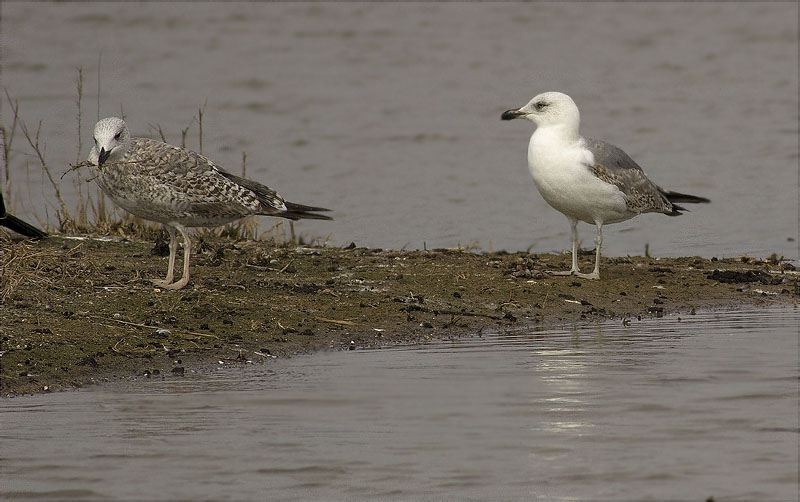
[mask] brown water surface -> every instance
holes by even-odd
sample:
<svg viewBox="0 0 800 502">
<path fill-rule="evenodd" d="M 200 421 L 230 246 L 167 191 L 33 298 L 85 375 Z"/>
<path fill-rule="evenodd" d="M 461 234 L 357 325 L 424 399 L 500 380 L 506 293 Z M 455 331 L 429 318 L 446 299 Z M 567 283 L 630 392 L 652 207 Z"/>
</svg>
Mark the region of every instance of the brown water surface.
<svg viewBox="0 0 800 502">
<path fill-rule="evenodd" d="M 397 4 L 33 3 L 11 2 L 3 5 L 3 82 L 32 129 L 40 118 L 47 157 L 57 176 L 89 152 L 91 128 L 98 117 L 124 113 L 134 135 L 154 135 L 158 123 L 174 144 L 205 101 L 203 152 L 234 172 L 240 171 L 242 151 L 247 153 L 248 175 L 278 189 L 287 199 L 334 208 L 336 222 L 303 222 L 299 230 L 310 236 L 331 236 L 332 244 L 411 249 L 476 244 L 485 249 L 551 251 L 569 248 L 569 230 L 566 219 L 546 205 L 534 188 L 524 160 L 531 124 L 500 122 L 501 111 L 522 105 L 539 92 L 558 89 L 572 95 L 582 111 L 584 134 L 619 144 L 639 162 L 654 181 L 666 188 L 710 197 L 714 202 L 677 219 L 651 214 L 608 228 L 604 245 L 607 255 L 643 254 L 646 242 L 654 256 L 783 255 L 797 259 L 798 66 L 798 11 L 795 3 L 671 3 Z M 12 159 L 12 208 L 24 217 L 52 218 L 57 206 L 51 189 L 20 135 L 16 137 Z M 81 153 L 77 153 L 75 67 L 85 69 Z M 74 183 L 86 192 L 88 173 L 67 176 L 61 184 L 68 205 L 76 200 Z M 196 122 L 188 133 L 188 147 L 199 149 Z M 582 225 L 583 240 L 590 248 L 594 230 Z M 99 113 L 96 93 L 99 58 L 101 89 Z M 9 108 L 4 106 L 3 123 L 10 126 Z"/>
</svg>

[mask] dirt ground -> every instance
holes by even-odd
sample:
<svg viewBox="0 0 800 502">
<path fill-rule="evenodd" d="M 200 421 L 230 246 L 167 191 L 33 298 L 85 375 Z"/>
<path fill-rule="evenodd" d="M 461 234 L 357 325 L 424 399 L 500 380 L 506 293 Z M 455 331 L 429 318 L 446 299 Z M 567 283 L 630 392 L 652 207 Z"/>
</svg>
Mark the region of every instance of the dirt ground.
<svg viewBox="0 0 800 502">
<path fill-rule="evenodd" d="M 659 259 L 643 257 L 603 258 L 600 282 L 545 274 L 548 269 L 567 270 L 571 258 L 567 254 L 479 253 L 455 250 L 403 251 L 357 248 L 279 246 L 269 242 L 194 241 L 190 282 L 182 291 L 168 291 L 155 287 L 149 279 L 163 279 L 167 266 L 165 243 L 78 239 L 54 236 L 39 242 L 14 240 L 2 235 L 2 325 L 0 329 L 1 394 L 5 397 L 80 387 L 87 384 L 125 378 L 179 378 L 187 371 L 208 364 L 247 364 L 319 350 L 354 349 L 391 344 L 419 342 L 517 326 L 553 325 L 614 319 L 626 324 L 647 316 L 690 315 L 697 309 L 714 309 L 745 305 L 797 305 L 799 277 L 791 264 L 745 257 L 713 260 L 694 257 Z M 581 256 L 582 269 L 590 270 L 594 256 Z"/>
</svg>

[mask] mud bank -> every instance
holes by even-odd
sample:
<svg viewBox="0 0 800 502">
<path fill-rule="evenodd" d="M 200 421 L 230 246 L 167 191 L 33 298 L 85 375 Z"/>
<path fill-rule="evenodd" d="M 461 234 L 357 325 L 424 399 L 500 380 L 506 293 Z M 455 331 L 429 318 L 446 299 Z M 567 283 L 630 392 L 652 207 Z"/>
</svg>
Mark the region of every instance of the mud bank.
<svg viewBox="0 0 800 502">
<path fill-rule="evenodd" d="M 798 276 L 791 265 L 746 258 L 711 260 L 695 257 L 657 259 L 644 257 L 604 258 L 601 281 L 549 276 L 542 271 L 569 268 L 570 255 L 511 253 L 475 253 L 455 250 L 399 251 L 378 249 L 277 246 L 269 242 L 200 241 L 194 244 L 190 285 L 176 292 L 155 288 L 149 279 L 163 278 L 167 266 L 163 247 L 146 242 L 77 240 L 55 236 L 40 242 L 3 240 L 3 300 L 1 338 L 2 396 L 51 391 L 115 379 L 138 377 L 175 378 L 206 364 L 247 364 L 319 350 L 348 349 L 417 342 L 515 326 L 551 325 L 612 319 L 631 324 L 644 316 L 689 315 L 696 309 L 713 309 L 744 305 L 797 304 Z M 589 269 L 594 259 L 591 254 L 582 259 L 582 268 Z"/>
</svg>

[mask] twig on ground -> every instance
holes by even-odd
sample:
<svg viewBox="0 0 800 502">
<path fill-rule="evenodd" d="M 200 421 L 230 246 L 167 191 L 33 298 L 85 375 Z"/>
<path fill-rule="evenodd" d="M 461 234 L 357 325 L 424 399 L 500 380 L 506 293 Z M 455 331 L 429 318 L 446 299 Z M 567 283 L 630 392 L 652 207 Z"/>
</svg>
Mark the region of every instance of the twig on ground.
<svg viewBox="0 0 800 502">
<path fill-rule="evenodd" d="M 324 318 L 317 318 L 319 321 L 336 324 L 350 326 L 356 326 L 360 324 L 355 322 L 344 320 L 340 320 Z"/>
<path fill-rule="evenodd" d="M 122 324 L 141 328 L 152 329 L 157 329 L 157 327 L 149 325 L 131 322 L 118 319 L 110 319 L 99 316 L 89 316 L 92 318 L 100 320 L 116 322 Z M 187 331 L 183 333 L 195 336 L 215 338 L 220 338 L 216 336 L 217 335 L 200 333 L 192 331 Z M 182 332 L 175 331 L 174 334 L 181 336 Z"/>
</svg>

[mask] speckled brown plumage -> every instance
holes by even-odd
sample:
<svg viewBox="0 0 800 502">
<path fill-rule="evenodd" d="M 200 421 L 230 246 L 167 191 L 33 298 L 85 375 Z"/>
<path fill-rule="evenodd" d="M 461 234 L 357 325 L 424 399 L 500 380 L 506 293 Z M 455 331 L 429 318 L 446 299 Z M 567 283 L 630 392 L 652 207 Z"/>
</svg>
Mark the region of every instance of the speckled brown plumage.
<svg viewBox="0 0 800 502">
<path fill-rule="evenodd" d="M 317 213 L 328 209 L 289 202 L 267 186 L 229 173 L 204 156 L 189 150 L 147 138 L 131 138 L 124 122 L 118 118 L 106 118 L 97 123 L 94 130 L 94 145 L 88 158 L 96 183 L 116 204 L 133 214 L 142 218 L 163 223 L 171 235 L 169 268 L 166 281 L 160 281 L 159 285 L 174 289 L 184 286 L 188 282 L 189 240 L 184 227 L 201 227 L 222 225 L 250 215 L 268 215 L 296 220 L 305 218 L 330 220 L 330 217 Z M 176 245 L 175 229 L 184 236 L 184 278 L 176 283 L 172 282 Z"/>
</svg>

